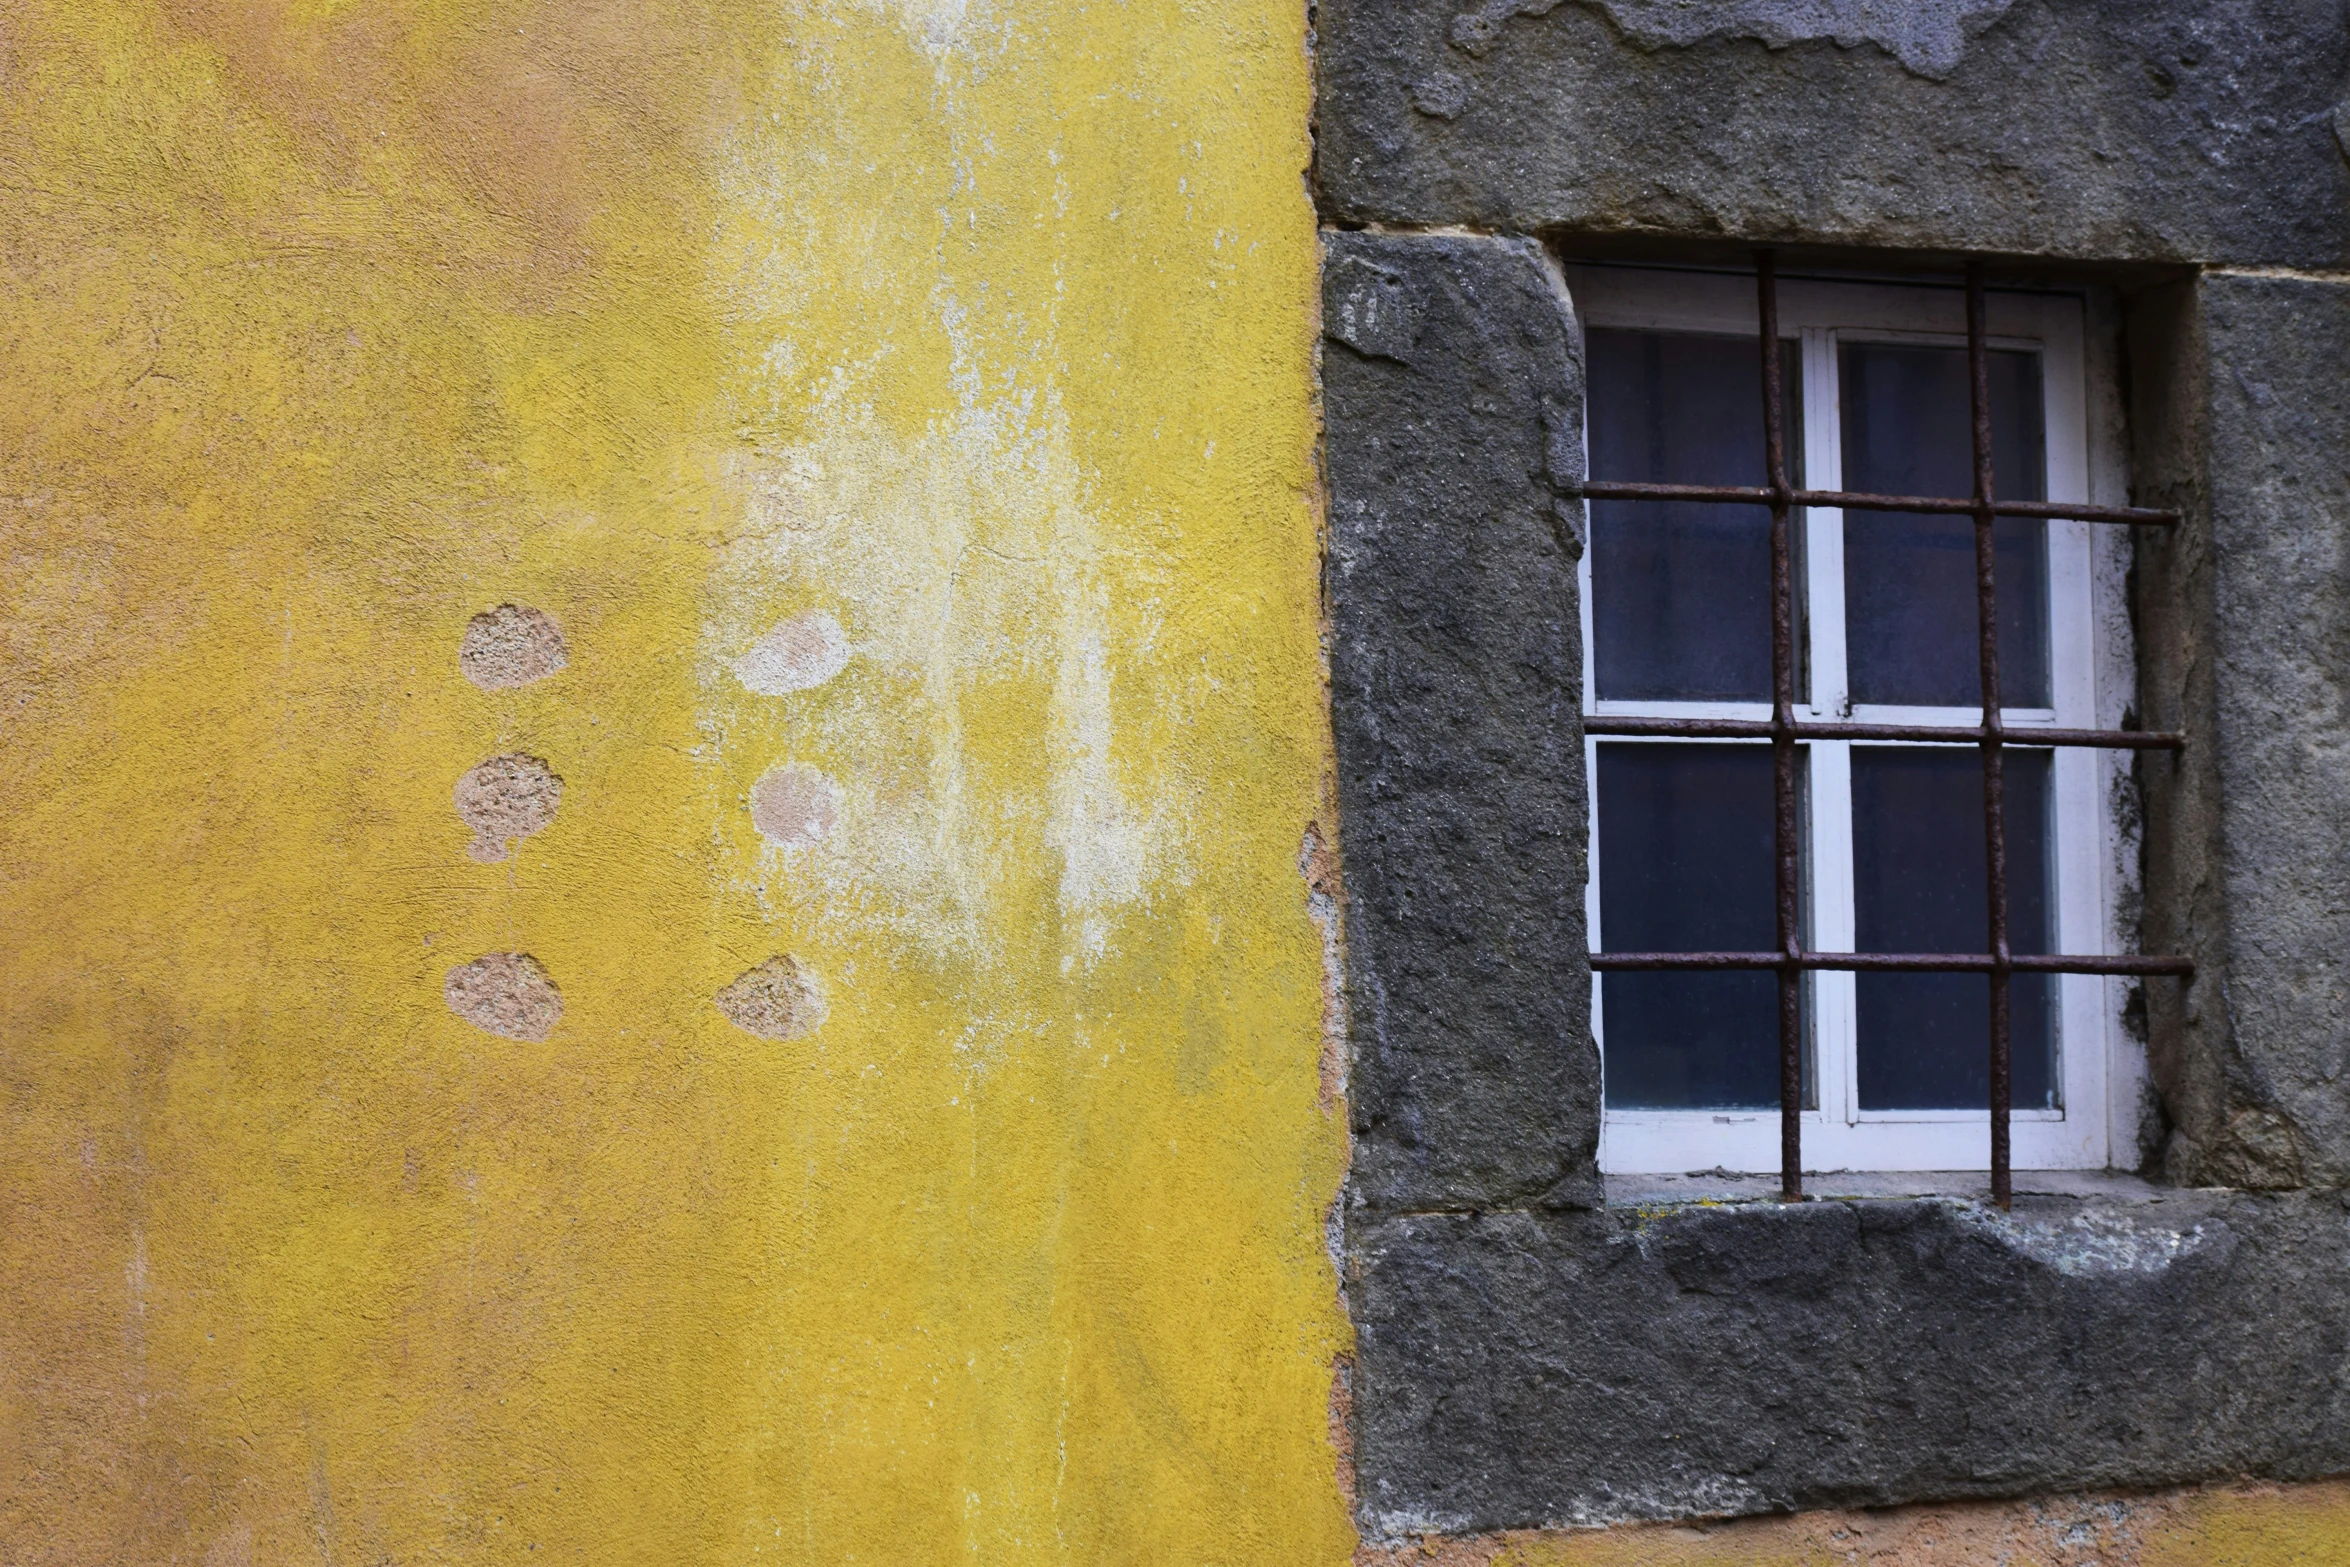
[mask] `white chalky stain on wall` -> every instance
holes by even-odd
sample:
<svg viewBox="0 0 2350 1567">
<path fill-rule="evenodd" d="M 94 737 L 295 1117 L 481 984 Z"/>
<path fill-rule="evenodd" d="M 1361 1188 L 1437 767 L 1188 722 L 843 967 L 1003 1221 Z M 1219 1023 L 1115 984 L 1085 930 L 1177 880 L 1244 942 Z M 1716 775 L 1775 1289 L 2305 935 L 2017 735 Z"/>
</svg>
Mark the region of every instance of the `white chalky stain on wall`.
<svg viewBox="0 0 2350 1567">
<path fill-rule="evenodd" d="M 841 411 L 825 436 L 738 473 L 749 517 L 716 571 L 703 645 L 711 652 L 737 646 L 784 592 L 819 585 L 850 610 L 861 651 L 882 679 L 808 709 L 813 753 L 830 757 L 846 799 L 830 853 L 811 873 L 889 892 L 898 917 L 925 935 L 985 948 L 994 862 L 1010 822 L 971 815 L 961 708 L 969 688 L 990 678 L 1050 672 L 1052 685 L 1044 841 L 1061 855 L 1060 897 L 1083 956 L 1100 956 L 1109 915 L 1144 898 L 1154 877 L 1180 874 L 1180 836 L 1172 814 L 1126 795 L 1112 747 L 1115 684 L 1100 585 L 1091 568 L 1092 522 L 1075 503 L 1075 468 L 1054 429 L 1016 425 L 1018 410 L 974 409 L 903 448 L 854 412 Z M 742 702 L 705 681 L 704 725 L 723 739 Z"/>
<path fill-rule="evenodd" d="M 1150 855 L 1150 820 L 1119 793 L 1112 753 L 1112 692 L 1107 657 L 1097 625 L 1076 632 L 1062 651 L 1054 695 L 1054 721 L 1058 754 L 1046 840 L 1062 855 L 1061 902 L 1065 913 L 1076 916 L 1080 956 L 1096 960 L 1104 954 L 1107 914 L 1144 896 L 1143 878 Z"/>
<path fill-rule="evenodd" d="M 1065 962 L 1100 958 L 1115 915 L 1188 878 L 1181 802 L 1197 789 L 1163 786 L 1181 759 L 1115 755 L 1118 660 L 1148 650 L 1116 647 L 1097 559 L 1102 530 L 1083 502 L 1084 485 L 1055 386 L 1036 369 L 1056 335 L 1050 307 L 1018 311 L 998 298 L 969 307 L 943 282 L 931 293 L 933 320 L 952 346 L 951 409 L 908 436 L 883 425 L 869 400 L 890 348 L 813 375 L 792 339 L 791 302 L 840 285 L 875 238 L 799 189 L 799 150 L 771 126 L 738 141 L 725 189 L 750 240 L 714 251 L 713 283 L 741 315 L 777 334 L 753 373 L 745 419 L 805 433 L 798 441 L 729 454 L 721 469 L 743 510 L 710 575 L 701 641 L 702 727 L 718 753 L 774 714 L 738 684 L 744 652 L 783 617 L 830 605 L 859 654 L 856 671 L 790 700 L 793 751 L 822 765 L 843 791 L 839 825 L 822 846 L 794 859 L 792 878 L 819 887 L 826 918 L 885 927 L 897 936 L 986 958 L 1004 953 L 994 905 L 1006 855 L 1037 834 L 1058 859 Z M 1012 680 L 1049 680 L 1045 788 L 1008 806 L 974 783 L 964 708 L 977 688 Z M 770 897 L 771 862 L 738 860 L 733 885 Z M 924 29 L 953 10 L 907 0 L 900 19 Z M 950 230 L 974 195 L 965 172 L 939 222 Z M 1136 799 L 1122 780 L 1156 772 L 1163 781 L 1150 800 Z"/>
<path fill-rule="evenodd" d="M 863 0 L 864 8 L 888 15 L 931 59 L 935 66 L 942 66 L 964 40 L 966 32 L 989 20 L 984 7 L 974 7 L 970 0 Z"/>
</svg>

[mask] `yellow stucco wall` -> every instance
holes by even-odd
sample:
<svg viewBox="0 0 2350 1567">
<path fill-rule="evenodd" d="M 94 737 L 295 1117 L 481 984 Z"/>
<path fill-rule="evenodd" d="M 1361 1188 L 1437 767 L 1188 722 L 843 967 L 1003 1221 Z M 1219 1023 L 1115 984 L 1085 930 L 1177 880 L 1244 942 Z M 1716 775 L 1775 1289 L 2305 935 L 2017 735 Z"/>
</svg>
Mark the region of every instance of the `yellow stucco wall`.
<svg viewBox="0 0 2350 1567">
<path fill-rule="evenodd" d="M 1325 1419 L 1345 1331 L 1322 1233 L 1345 1147 L 1321 1084 L 1323 946 L 1298 863 L 1328 783 L 1317 625 L 1307 58 L 1302 5 L 912 0 L 31 0 L 0 10 L 0 659 L 0 919 L 0 1557 L 12 1562 L 1338 1562 L 1352 1548 Z M 498 864 L 473 860 L 452 790 L 477 762 L 539 757 L 563 785 L 555 818 Z M 444 1003 L 450 968 L 501 952 L 531 956 L 561 992 L 562 1017 L 542 1043 L 479 1031 Z M 477 689 L 457 660 L 471 618 L 511 602 L 559 624 L 568 666 L 525 687 Z M 825 1022 L 783 1041 L 738 1029 L 711 999 L 746 970 L 787 953 L 822 987 Z M 816 612 L 838 620 L 846 666 L 808 688 L 762 695 L 735 665 L 777 623 Z M 787 763 L 830 779 L 831 832 L 811 848 L 770 843 L 746 808 L 756 780 Z"/>
</svg>

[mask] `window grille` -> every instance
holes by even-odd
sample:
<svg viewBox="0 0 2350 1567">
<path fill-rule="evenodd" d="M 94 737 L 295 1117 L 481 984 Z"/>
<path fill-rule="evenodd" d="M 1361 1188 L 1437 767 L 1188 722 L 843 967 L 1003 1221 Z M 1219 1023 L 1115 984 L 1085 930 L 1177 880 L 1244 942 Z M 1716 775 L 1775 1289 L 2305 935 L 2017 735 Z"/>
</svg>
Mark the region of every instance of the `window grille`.
<svg viewBox="0 0 2350 1567">
<path fill-rule="evenodd" d="M 2193 963 L 2181 956 L 2017 954 L 2009 950 L 2007 856 L 1994 528 L 1998 516 L 2163 527 L 2178 523 L 2175 511 L 1997 498 L 1994 486 L 1984 264 L 1966 266 L 1965 302 L 1974 486 L 1972 496 L 1898 496 L 1794 488 L 1787 478 L 1775 252 L 1756 252 L 1767 485 L 1760 487 L 1588 481 L 1581 488 L 1586 499 L 1767 504 L 1770 513 L 1772 718 L 1768 720 L 1589 716 L 1584 731 L 1595 737 L 1769 739 L 1774 761 L 1774 881 L 1778 951 L 1598 952 L 1590 958 L 1594 970 L 1773 970 L 1777 973 L 1782 1196 L 1802 1200 L 1802 974 L 1815 970 L 1983 973 L 1990 987 L 1989 1066 L 1990 1183 L 1993 1201 L 2004 1210 L 2011 1205 L 2010 1100 L 2010 979 L 2016 973 L 2191 976 Z M 1973 744 L 1981 748 L 1988 903 L 1987 949 L 1980 953 L 1871 953 L 1808 951 L 1802 942 L 1797 744 L 1813 739 Z M 1849 513 L 1927 513 L 1970 516 L 1974 524 L 1981 720 L 1973 727 L 1795 720 L 1796 650 L 1790 513 L 1798 506 L 1842 509 Z M 2020 740 L 2029 746 L 2177 750 L 2185 743 L 2178 732 L 2033 728 Z"/>
</svg>

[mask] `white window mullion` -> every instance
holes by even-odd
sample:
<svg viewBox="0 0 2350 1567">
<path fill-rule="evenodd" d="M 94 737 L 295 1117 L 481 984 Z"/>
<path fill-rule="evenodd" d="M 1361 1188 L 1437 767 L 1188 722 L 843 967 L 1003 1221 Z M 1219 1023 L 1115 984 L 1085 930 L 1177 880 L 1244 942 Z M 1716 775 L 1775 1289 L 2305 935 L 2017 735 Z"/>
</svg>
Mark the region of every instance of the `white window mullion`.
<svg viewBox="0 0 2350 1567">
<path fill-rule="evenodd" d="M 1583 517 L 1583 547 L 1577 564 L 1578 602 L 1582 655 L 1581 664 L 1581 700 L 1583 713 L 1589 715 L 1598 712 L 1596 693 L 1596 647 L 1593 599 L 1592 532 L 1592 504 L 1586 500 L 1581 506 Z"/>
<path fill-rule="evenodd" d="M 1848 711 L 1848 680 L 1845 631 L 1843 517 L 1841 510 L 1808 507 L 1803 514 L 1806 570 L 1806 616 L 1809 633 L 1809 705 L 1815 716 L 1836 717 Z M 1807 327 L 1802 335 L 1805 488 L 1836 489 L 1841 487 L 1841 450 L 1834 333 L 1824 328 Z"/>
<path fill-rule="evenodd" d="M 1854 897 L 1850 746 L 1846 741 L 1810 743 L 1810 826 L 1811 946 L 1820 951 L 1851 951 L 1854 939 Z M 1849 1126 L 1857 1117 L 1856 1056 L 1856 984 L 1848 971 L 1815 971 L 1811 977 L 1815 1066 L 1823 1130 Z M 1830 1168 L 1843 1162 L 1829 1146 L 1807 1152 L 1807 1165 L 1827 1154 Z"/>
<path fill-rule="evenodd" d="M 1840 741 L 1810 745 L 1810 944 L 1815 950 L 1851 951 L 1854 926 L 1850 746 Z M 1839 509 L 1813 508 L 1805 513 L 1811 717 L 1833 719 L 1849 712 L 1844 598 L 1843 515 Z M 1840 1133 L 1856 1116 L 1856 985 L 1850 972 L 1817 971 L 1811 975 L 1812 1041 L 1819 1118 L 1805 1162 L 1816 1167 L 1848 1163 Z M 1802 333 L 1806 488 L 1841 488 L 1841 428 L 1835 334 L 1827 327 L 1809 326 Z"/>
<path fill-rule="evenodd" d="M 1586 894 L 1587 950 L 1594 953 L 1605 950 L 1600 897 L 1600 843 L 1597 808 L 1597 740 L 1585 737 L 1584 753 L 1587 807 L 1587 861 Z M 1605 1105 L 1605 1029 L 1602 976 L 1595 970 L 1590 977 L 1590 1026 L 1593 1045 L 1601 1064 L 1601 1104 Z M 1610 1117 L 1602 1113 L 1598 1153 L 1601 1169 L 1611 1169 Z M 1590 649 L 1588 553 L 1586 549 L 1584 584 L 1586 650 Z M 1586 691 L 1590 688 L 1590 658 L 1585 659 Z"/>
<path fill-rule="evenodd" d="M 2105 835 L 2100 829 L 2097 753 L 2069 747 L 2055 752 L 2051 788 L 2055 945 L 2058 951 L 2087 953 L 2113 950 L 2101 874 Z M 2107 1158 L 2105 1102 L 2108 1066 L 2106 980 L 2100 976 L 2078 975 L 2056 981 L 2056 1075 L 2074 1158 L 2102 1165 Z"/>
</svg>

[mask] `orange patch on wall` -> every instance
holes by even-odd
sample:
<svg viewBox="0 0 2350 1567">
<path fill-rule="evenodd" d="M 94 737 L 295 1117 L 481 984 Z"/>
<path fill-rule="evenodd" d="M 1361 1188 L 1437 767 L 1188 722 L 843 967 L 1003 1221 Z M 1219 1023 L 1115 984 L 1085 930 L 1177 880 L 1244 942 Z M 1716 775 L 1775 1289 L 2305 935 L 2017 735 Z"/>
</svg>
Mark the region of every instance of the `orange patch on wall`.
<svg viewBox="0 0 2350 1567">
<path fill-rule="evenodd" d="M 1990 1567 L 2335 1567 L 2350 1562 L 2350 1480 L 2304 1484 L 2199 1487 L 2145 1494 L 2088 1494 L 1869 1510 L 1820 1511 L 1692 1525 L 1657 1524 L 1574 1531 L 1533 1530 L 1360 1549 L 1356 1567 Z"/>
<path fill-rule="evenodd" d="M 183 33 L 215 50 L 236 91 L 274 125 L 297 135 L 320 182 L 390 199 L 454 195 L 473 219 L 460 230 L 436 223 L 451 244 L 446 262 L 503 275 L 526 299 L 542 299 L 598 259 L 598 220 L 612 210 L 692 186 L 686 165 L 709 151 L 708 125 L 722 122 L 740 95 L 741 63 L 704 7 L 627 5 L 620 0 L 545 0 L 427 14 L 369 4 L 310 18 L 285 0 L 164 0 L 164 11 Z M 420 154 L 433 192 L 386 159 Z"/>
</svg>

